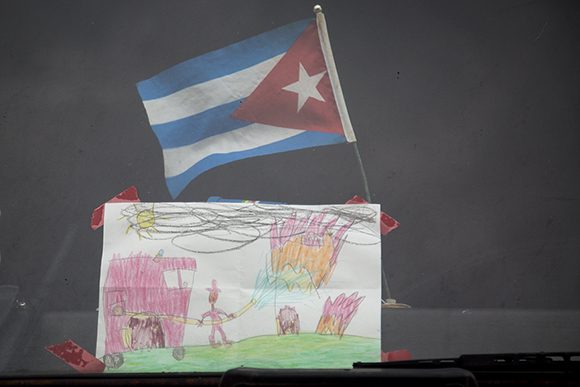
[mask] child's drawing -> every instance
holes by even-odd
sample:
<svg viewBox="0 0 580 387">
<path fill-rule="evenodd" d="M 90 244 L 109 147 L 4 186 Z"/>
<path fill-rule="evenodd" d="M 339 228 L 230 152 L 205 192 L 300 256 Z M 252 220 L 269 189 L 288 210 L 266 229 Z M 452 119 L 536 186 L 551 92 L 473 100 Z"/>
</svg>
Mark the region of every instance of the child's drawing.
<svg viewBox="0 0 580 387">
<path fill-rule="evenodd" d="M 377 361 L 380 356 L 380 261 L 379 207 L 375 205 L 299 206 L 245 203 L 118 203 L 106 205 L 97 351 L 110 372 L 187 371 L 221 371 L 238 366 L 261 367 L 349 367 L 354 361 Z"/>
</svg>

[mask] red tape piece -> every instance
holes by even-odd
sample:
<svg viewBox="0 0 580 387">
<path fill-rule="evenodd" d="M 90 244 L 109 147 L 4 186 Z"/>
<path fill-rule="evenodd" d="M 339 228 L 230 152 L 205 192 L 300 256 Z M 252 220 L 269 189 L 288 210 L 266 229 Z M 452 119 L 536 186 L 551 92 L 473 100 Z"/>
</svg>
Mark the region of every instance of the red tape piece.
<svg viewBox="0 0 580 387">
<path fill-rule="evenodd" d="M 126 202 L 140 202 L 140 199 L 138 195 L 137 189 L 134 185 L 129 187 L 109 200 L 107 203 Z M 91 229 L 95 230 L 102 226 L 104 221 L 104 203 L 99 206 L 100 207 L 95 208 L 92 214 L 91 221 Z"/>
<path fill-rule="evenodd" d="M 382 235 L 386 235 L 390 232 L 399 227 L 400 223 L 395 219 L 390 216 L 381 210 L 380 229 Z M 369 203 L 364 199 L 356 194 L 344 204 L 364 204 Z"/>
<path fill-rule="evenodd" d="M 45 347 L 45 349 L 80 373 L 102 373 L 105 369 L 105 364 L 90 353 L 71 340 L 66 340 L 65 342 Z"/>
<path fill-rule="evenodd" d="M 399 349 L 401 350 L 397 350 L 386 352 L 381 351 L 381 362 L 400 361 L 412 360 L 412 356 L 410 352 L 408 350 L 404 349 Z"/>
</svg>

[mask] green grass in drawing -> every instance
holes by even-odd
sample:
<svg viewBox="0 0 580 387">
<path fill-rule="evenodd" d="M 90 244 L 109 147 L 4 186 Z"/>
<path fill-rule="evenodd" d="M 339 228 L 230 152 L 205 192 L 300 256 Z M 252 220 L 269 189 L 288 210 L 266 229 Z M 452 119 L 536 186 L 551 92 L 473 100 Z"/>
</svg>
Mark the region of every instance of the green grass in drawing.
<svg viewBox="0 0 580 387">
<path fill-rule="evenodd" d="M 379 339 L 345 335 L 341 338 L 334 335 L 320 335 L 311 333 L 297 335 L 277 336 L 262 336 L 246 339 L 226 347 L 213 348 L 209 345 L 185 347 L 185 357 L 180 361 L 174 360 L 171 348 L 144 350 L 124 353 L 124 363 L 119 369 L 109 369 L 105 372 L 166 372 L 223 371 L 240 366 L 264 368 L 351 368 L 353 361 L 363 361 L 370 362 L 379 361 L 380 345 Z"/>
</svg>

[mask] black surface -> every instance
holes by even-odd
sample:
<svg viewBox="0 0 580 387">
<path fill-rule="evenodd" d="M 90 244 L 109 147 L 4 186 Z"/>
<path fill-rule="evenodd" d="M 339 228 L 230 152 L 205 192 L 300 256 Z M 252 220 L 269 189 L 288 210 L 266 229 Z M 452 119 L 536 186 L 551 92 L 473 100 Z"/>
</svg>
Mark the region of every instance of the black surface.
<svg viewBox="0 0 580 387">
<path fill-rule="evenodd" d="M 322 3 L 343 88 L 366 168 L 374 201 L 401 222 L 401 227 L 383 240 L 383 260 L 394 298 L 416 307 L 562 309 L 577 309 L 580 305 L 580 124 L 580 3 L 573 1 L 335 1 Z M 143 201 L 171 201 L 164 182 L 162 157 L 134 84 L 182 61 L 290 22 L 311 16 L 312 1 L 1 1 L 0 9 L 0 284 L 19 286 L 21 298 L 41 314 L 51 311 L 94 311 L 97 306 L 102 231 L 92 231 L 88 226 L 93 208 L 130 185 L 136 185 Z M 204 201 L 211 195 L 304 204 L 341 203 L 364 190 L 351 145 L 336 145 L 249 159 L 216 168 L 197 178 L 177 199 L 181 201 Z"/>
<path fill-rule="evenodd" d="M 220 387 L 278 387 L 290 387 L 294 386 L 309 387 L 322 386 L 355 387 L 361 386 L 374 387 L 379 387 L 387 385 L 408 386 L 478 386 L 473 374 L 463 369 L 455 368 L 427 369 L 369 369 L 330 370 L 318 369 L 271 369 L 237 368 L 225 372 L 220 383 Z"/>
</svg>

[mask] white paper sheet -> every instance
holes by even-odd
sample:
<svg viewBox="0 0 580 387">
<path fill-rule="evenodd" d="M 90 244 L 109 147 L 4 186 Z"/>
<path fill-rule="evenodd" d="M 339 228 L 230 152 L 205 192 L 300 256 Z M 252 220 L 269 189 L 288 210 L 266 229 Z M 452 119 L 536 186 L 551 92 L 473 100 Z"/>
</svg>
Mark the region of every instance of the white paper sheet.
<svg viewBox="0 0 580 387">
<path fill-rule="evenodd" d="M 100 287 L 97 356 L 103 358 L 110 372 L 221 371 L 240 366 L 255 367 L 298 367 L 337 368 L 350 367 L 354 361 L 378 361 L 380 357 L 380 242 L 378 205 L 329 205 L 309 206 L 269 205 L 258 203 L 115 203 L 106 205 Z"/>
</svg>

